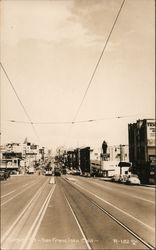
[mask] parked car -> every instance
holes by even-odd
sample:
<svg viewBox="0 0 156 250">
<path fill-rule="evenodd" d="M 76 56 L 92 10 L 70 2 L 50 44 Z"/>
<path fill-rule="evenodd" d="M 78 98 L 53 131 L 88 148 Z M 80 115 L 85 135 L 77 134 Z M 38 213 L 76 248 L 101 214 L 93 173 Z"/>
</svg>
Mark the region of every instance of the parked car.
<svg viewBox="0 0 156 250">
<path fill-rule="evenodd" d="M 111 180 L 113 181 L 111 182 L 121 182 L 121 176 L 118 174 L 117 174 L 113 176 Z"/>
<path fill-rule="evenodd" d="M 75 175 L 80 175 L 80 170 L 76 169 L 74 169 L 73 171 L 72 169 L 72 174 Z"/>
<path fill-rule="evenodd" d="M 10 178 L 11 171 L 7 170 L 5 172 L 6 178 Z"/>
<path fill-rule="evenodd" d="M 0 180 L 6 180 L 5 175 L 5 171 L 2 171 L 1 169 L 0 174 Z"/>
<path fill-rule="evenodd" d="M 0 180 L 7 180 L 10 176 L 10 172 L 9 171 L 1 170 L 0 171 Z"/>
<path fill-rule="evenodd" d="M 128 176 L 126 181 L 126 185 L 127 184 L 140 185 L 141 184 L 139 179 L 138 176 L 133 174 L 133 175 Z"/>
<path fill-rule="evenodd" d="M 64 176 L 67 172 L 65 168 L 62 169 L 62 173 Z"/>
<path fill-rule="evenodd" d="M 11 170 L 10 174 L 13 175 L 18 175 L 19 173 L 19 171 L 15 170 Z"/>
<path fill-rule="evenodd" d="M 68 169 L 66 171 L 67 174 L 72 174 L 72 170 Z"/>
</svg>

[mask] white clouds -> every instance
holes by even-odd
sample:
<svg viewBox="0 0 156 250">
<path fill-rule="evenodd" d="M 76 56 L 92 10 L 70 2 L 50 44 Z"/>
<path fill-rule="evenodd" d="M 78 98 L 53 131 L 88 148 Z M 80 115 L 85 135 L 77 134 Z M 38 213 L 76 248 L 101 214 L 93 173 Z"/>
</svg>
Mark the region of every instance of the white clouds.
<svg viewBox="0 0 156 250">
<path fill-rule="evenodd" d="M 15 44 L 23 40 L 27 39 L 44 40 L 48 42 L 67 42 L 71 44 L 80 45 L 86 45 L 90 40 L 86 34 L 85 30 L 80 23 L 71 21 L 71 13 L 69 8 L 72 4 L 72 1 L 44 1 L 40 0 L 36 1 L 21 1 L 15 0 L 13 1 L 9 0 L 2 2 L 2 10 L 4 10 L 4 14 L 2 20 L 3 24 L 2 29 L 2 42 L 6 44 Z"/>
</svg>

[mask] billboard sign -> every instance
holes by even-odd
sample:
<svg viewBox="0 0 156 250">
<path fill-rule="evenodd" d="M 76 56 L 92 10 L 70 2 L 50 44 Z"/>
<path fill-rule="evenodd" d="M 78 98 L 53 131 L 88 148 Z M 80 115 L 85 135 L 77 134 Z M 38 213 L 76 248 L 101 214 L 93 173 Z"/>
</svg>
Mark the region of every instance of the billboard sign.
<svg viewBox="0 0 156 250">
<path fill-rule="evenodd" d="M 156 123 L 153 121 L 147 121 L 147 146 L 156 146 L 155 141 L 156 140 L 155 133 L 156 133 L 155 126 Z"/>
</svg>

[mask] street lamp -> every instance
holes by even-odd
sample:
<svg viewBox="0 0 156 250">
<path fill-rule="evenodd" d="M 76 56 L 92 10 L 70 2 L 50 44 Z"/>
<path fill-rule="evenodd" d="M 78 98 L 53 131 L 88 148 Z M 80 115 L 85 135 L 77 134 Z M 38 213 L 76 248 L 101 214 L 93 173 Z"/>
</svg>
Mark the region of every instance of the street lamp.
<svg viewBox="0 0 156 250">
<path fill-rule="evenodd" d="M 122 166 L 121 162 L 123 161 L 123 149 L 122 151 L 123 147 L 127 146 L 125 145 L 121 145 L 121 143 L 119 149 L 120 147 L 120 177 L 122 174 L 122 167 L 121 164 Z"/>
</svg>

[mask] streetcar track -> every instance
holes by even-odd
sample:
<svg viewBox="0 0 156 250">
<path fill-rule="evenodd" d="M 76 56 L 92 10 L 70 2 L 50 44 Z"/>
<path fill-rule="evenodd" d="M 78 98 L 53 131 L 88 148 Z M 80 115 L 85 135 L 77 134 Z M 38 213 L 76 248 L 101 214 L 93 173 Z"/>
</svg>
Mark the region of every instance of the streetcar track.
<svg viewBox="0 0 156 250">
<path fill-rule="evenodd" d="M 98 199 L 112 207 L 124 214 L 129 217 L 138 222 L 149 229 L 149 230 L 154 231 L 156 230 L 152 227 L 146 224 L 132 215 L 128 213 L 120 208 L 109 202 L 105 200 L 99 196 L 89 191 L 85 188 L 81 186 L 80 185 L 75 183 L 75 185 L 87 192 Z"/>
<path fill-rule="evenodd" d="M 46 183 L 45 181 L 37 192 L 32 198 L 22 211 L 16 219 L 9 228 L 4 234 L 1 238 L 1 245 L 4 244 L 11 235 L 14 229 L 18 224 L 21 220 L 28 210 L 39 197 L 41 193 L 44 189 L 48 182 L 48 180 L 46 180 Z"/>
<path fill-rule="evenodd" d="M 148 249 L 153 250 L 156 248 L 148 242 L 146 241 L 131 229 L 119 220 L 109 212 L 105 209 L 92 199 L 90 198 L 85 194 L 77 188 L 75 187 L 76 183 L 75 185 L 66 179 L 64 178 L 61 178 L 65 181 L 70 185 L 84 197 L 91 203 L 95 206 L 101 211 L 114 221 L 124 229 L 132 235 L 145 246 L 149 248 Z M 95 196 L 95 195 L 87 190 L 84 189 L 85 188 L 81 188 L 83 189 L 86 191 L 91 194 Z M 79 186 L 80 188 L 82 187 L 78 185 L 76 186 Z"/>
<path fill-rule="evenodd" d="M 25 238 L 25 239 L 20 247 L 20 249 L 31 249 L 31 247 L 32 245 L 39 228 L 46 211 L 47 208 L 50 200 L 54 192 L 56 185 L 57 184 L 53 184 L 53 186 L 50 191 L 42 206 L 37 215 L 32 225 Z"/>
<path fill-rule="evenodd" d="M 82 235 L 86 244 L 88 249 L 91 250 L 92 249 L 89 243 L 85 234 L 79 221 L 70 203 L 65 194 L 64 194 L 66 201 L 68 205 L 75 220 Z"/>
</svg>

